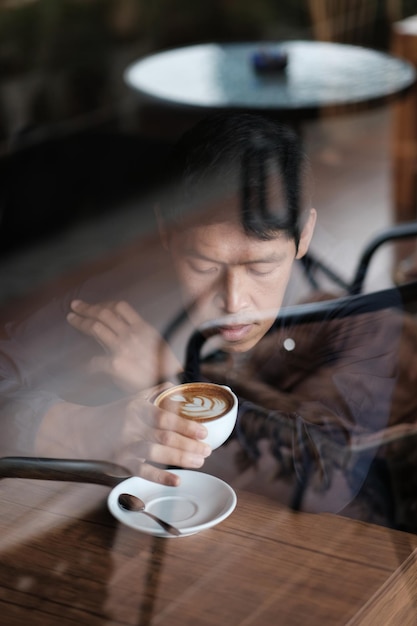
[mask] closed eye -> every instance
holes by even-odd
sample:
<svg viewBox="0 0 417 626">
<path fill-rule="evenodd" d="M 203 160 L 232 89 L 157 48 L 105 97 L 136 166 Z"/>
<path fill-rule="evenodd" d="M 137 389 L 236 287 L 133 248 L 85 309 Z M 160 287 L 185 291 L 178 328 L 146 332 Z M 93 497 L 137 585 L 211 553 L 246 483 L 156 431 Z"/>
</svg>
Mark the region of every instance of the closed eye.
<svg viewBox="0 0 417 626">
<path fill-rule="evenodd" d="M 276 266 L 275 265 L 267 264 L 259 264 L 255 265 L 249 265 L 248 267 L 248 271 L 252 274 L 256 276 L 267 276 L 273 273 L 276 268 Z"/>
<path fill-rule="evenodd" d="M 213 265 L 202 262 L 190 261 L 188 261 L 188 264 L 191 269 L 195 272 L 201 274 L 208 274 L 213 273 L 217 271 L 217 267 Z"/>
</svg>

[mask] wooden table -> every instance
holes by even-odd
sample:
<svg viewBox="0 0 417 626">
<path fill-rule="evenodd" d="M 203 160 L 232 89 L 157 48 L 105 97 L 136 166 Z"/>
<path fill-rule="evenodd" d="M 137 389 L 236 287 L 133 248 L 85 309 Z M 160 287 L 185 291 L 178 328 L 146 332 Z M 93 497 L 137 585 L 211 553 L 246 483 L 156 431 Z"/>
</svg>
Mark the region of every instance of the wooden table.
<svg viewBox="0 0 417 626">
<path fill-rule="evenodd" d="M 415 69 L 406 61 L 375 50 L 343 44 L 313 41 L 285 41 L 224 44 L 201 44 L 154 53 L 131 64 L 125 71 L 125 82 L 135 91 L 141 102 L 156 109 L 160 107 L 173 124 L 172 132 L 178 129 L 172 120 L 178 121 L 181 113 L 192 119 L 214 110 L 240 110 L 275 115 L 297 125 L 323 111 L 335 112 L 350 109 L 357 111 L 359 106 L 383 103 L 407 89 L 415 81 Z M 258 73 L 253 69 L 252 56 L 260 51 L 275 52 L 282 50 L 288 55 L 288 66 L 281 72 Z M 164 132 L 169 132 L 165 125 Z"/>
<path fill-rule="evenodd" d="M 229 518 L 214 528 L 190 537 L 165 539 L 151 537 L 121 525 L 112 518 L 106 507 L 107 488 L 102 486 L 7 478 L 0 482 L 0 622 L 8 626 L 124 625 L 216 625 L 347 624 L 414 624 L 417 611 L 417 536 L 407 534 L 331 515 L 315 515 L 292 512 L 263 497 L 239 490 L 237 507 Z"/>
</svg>

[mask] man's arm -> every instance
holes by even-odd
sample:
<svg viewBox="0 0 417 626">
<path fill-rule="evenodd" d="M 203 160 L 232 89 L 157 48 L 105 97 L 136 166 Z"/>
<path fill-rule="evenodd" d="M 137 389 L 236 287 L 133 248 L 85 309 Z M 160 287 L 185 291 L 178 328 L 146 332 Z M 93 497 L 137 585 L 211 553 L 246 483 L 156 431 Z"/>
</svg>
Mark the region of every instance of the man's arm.
<svg viewBox="0 0 417 626">
<path fill-rule="evenodd" d="M 58 333 L 56 338 L 48 335 L 49 344 L 44 343 L 37 324 L 29 334 L 22 329 L 12 329 L 8 338 L 2 341 L 0 347 L 0 441 L 2 455 L 32 455 L 113 460 L 125 465 L 134 473 L 164 484 L 176 484 L 178 479 L 175 475 L 164 470 L 162 466 L 200 467 L 212 450 L 199 440 L 207 435 L 204 427 L 160 410 L 153 406 L 149 398 L 157 389 L 122 397 L 113 402 L 86 406 L 65 400 L 54 388 L 64 388 L 67 378 L 61 371 L 54 381 L 49 378 L 55 374 L 53 365 L 70 356 L 68 350 L 62 348 L 63 344 L 62 333 Z M 46 345 L 51 348 L 51 360 L 48 351 L 44 349 Z M 72 368 L 76 361 L 72 361 L 67 363 Z"/>
</svg>

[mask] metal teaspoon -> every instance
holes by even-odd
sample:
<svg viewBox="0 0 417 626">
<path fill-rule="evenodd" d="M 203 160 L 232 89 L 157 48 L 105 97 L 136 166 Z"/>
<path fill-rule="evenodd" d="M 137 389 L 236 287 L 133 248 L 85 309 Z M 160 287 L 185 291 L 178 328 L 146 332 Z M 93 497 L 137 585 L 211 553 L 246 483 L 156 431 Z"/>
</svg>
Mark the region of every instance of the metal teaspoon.
<svg viewBox="0 0 417 626">
<path fill-rule="evenodd" d="M 180 530 L 149 512 L 145 510 L 145 503 L 138 497 L 131 494 L 123 493 L 118 496 L 118 503 L 121 508 L 128 511 L 141 512 L 148 516 L 158 523 L 165 531 L 171 534 L 176 536 L 180 536 L 181 534 Z"/>
</svg>

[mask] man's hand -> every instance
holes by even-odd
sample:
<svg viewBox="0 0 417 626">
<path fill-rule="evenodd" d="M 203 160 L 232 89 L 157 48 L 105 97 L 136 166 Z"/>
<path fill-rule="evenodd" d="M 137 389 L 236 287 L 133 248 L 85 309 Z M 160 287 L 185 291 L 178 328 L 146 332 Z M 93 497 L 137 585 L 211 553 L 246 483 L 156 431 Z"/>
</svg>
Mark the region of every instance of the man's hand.
<svg viewBox="0 0 417 626">
<path fill-rule="evenodd" d="M 207 436 L 207 431 L 204 425 L 183 418 L 156 407 L 149 401 L 167 385 L 152 390 L 136 394 L 126 405 L 126 418 L 121 435 L 121 445 L 120 450 L 116 456 L 117 461 L 133 470 L 135 474 L 152 481 L 170 485 L 179 485 L 179 477 L 149 463 L 195 469 L 201 467 L 206 457 L 211 454 L 211 448 L 200 440 Z"/>
<path fill-rule="evenodd" d="M 92 305 L 80 300 L 76 300 L 71 303 L 71 311 L 66 318 L 72 326 L 81 332 L 95 339 L 103 348 L 106 354 L 94 357 L 90 362 L 88 370 L 92 373 L 104 373 L 110 376 L 119 387 L 128 392 L 136 392 L 156 385 L 159 381 L 168 379 L 175 375 L 181 370 L 181 366 L 170 348 L 157 331 L 140 317 L 128 303 L 122 301 L 101 303 Z"/>
<path fill-rule="evenodd" d="M 64 402 L 55 404 L 45 416 L 38 431 L 36 453 L 43 456 L 70 458 L 110 460 L 120 464 L 129 469 L 133 474 L 158 483 L 175 486 L 179 484 L 180 478 L 173 473 L 166 470 L 163 466 L 170 466 L 194 469 L 201 467 L 206 457 L 211 454 L 211 448 L 201 441 L 207 434 L 206 428 L 202 425 L 167 412 L 153 405 L 151 399 L 165 387 L 161 386 L 108 405 L 96 407 L 87 407 Z"/>
</svg>

